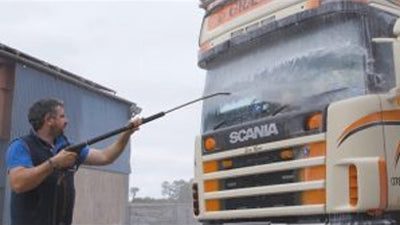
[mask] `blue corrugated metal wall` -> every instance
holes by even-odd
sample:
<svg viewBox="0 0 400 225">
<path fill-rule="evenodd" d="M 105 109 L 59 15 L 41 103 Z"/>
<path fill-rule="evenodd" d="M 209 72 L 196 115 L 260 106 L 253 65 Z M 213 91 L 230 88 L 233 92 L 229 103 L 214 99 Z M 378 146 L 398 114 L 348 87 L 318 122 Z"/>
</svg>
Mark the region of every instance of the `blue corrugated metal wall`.
<svg viewBox="0 0 400 225">
<path fill-rule="evenodd" d="M 30 126 L 27 120 L 27 112 L 32 103 L 38 99 L 46 97 L 55 97 L 64 100 L 66 112 L 69 122 L 66 133 L 70 141 L 75 142 L 83 141 L 111 130 L 125 125 L 130 116 L 130 104 L 112 97 L 98 93 L 71 83 L 65 81 L 55 76 L 50 75 L 17 63 L 16 69 L 15 88 L 13 102 L 11 136 L 11 140 L 25 134 L 30 131 Z M 130 148 L 129 144 L 117 161 L 108 166 L 100 167 L 95 167 L 97 169 L 127 174 L 130 173 Z M 8 224 L 9 212 L 9 194 L 6 194 L 5 209 L 5 218 L 3 218 L 3 223 Z M 116 138 L 112 138 L 94 145 L 95 148 L 101 148 L 111 143 Z M 9 193 L 8 189 L 5 193 Z"/>
</svg>

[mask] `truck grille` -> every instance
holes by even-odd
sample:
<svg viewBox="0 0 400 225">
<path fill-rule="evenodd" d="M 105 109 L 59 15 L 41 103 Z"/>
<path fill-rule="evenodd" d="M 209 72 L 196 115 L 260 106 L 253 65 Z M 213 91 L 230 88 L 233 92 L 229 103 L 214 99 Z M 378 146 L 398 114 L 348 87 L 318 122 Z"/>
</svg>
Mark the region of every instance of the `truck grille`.
<svg viewBox="0 0 400 225">
<path fill-rule="evenodd" d="M 241 218 L 251 215 L 255 217 L 280 216 L 284 215 L 315 214 L 323 213 L 325 202 L 325 157 L 326 153 L 325 134 L 315 135 L 268 143 L 202 156 L 202 187 L 204 191 L 202 195 L 202 208 L 206 219 Z"/>
</svg>

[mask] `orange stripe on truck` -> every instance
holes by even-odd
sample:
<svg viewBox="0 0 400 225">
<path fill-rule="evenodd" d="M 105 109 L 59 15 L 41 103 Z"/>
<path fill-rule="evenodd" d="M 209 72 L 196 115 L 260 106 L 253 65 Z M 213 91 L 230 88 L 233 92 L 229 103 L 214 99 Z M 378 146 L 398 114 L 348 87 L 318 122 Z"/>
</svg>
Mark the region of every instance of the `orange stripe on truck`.
<svg viewBox="0 0 400 225">
<path fill-rule="evenodd" d="M 361 128 L 375 123 L 393 121 L 399 122 L 400 120 L 400 110 L 393 110 L 389 111 L 384 111 L 371 114 L 367 115 L 347 126 L 339 137 L 337 141 L 339 146 L 342 141 L 343 143 L 343 139 L 352 132 L 356 131 L 356 130 Z"/>
<path fill-rule="evenodd" d="M 208 20 L 207 25 L 208 30 L 213 30 L 218 27 L 244 14 L 258 7 L 269 3 L 273 1 L 274 0 L 233 0 L 233 1 L 209 16 L 207 19 Z"/>
<path fill-rule="evenodd" d="M 300 170 L 300 177 L 301 181 L 305 181 L 326 180 L 326 168 L 325 164 L 320 166 L 308 167 Z M 303 191 L 301 194 L 301 205 L 320 204 L 326 204 L 326 193 L 325 189 L 319 189 L 317 190 L 313 190 Z M 310 151 L 308 157 L 312 157 L 325 156 L 326 154 L 326 142 L 316 142 L 318 143 L 313 143 L 308 146 Z"/>
<path fill-rule="evenodd" d="M 381 121 L 382 118 L 381 113 L 375 113 L 366 116 L 354 122 L 346 128 L 345 129 L 342 133 L 338 139 L 338 142 L 347 134 L 354 130 L 367 124 L 372 123 L 377 121 Z"/>
<path fill-rule="evenodd" d="M 221 209 L 221 205 L 220 200 L 214 199 L 209 199 L 211 200 L 206 200 L 206 202 L 205 207 L 207 212 L 214 211 L 219 211 Z"/>
<path fill-rule="evenodd" d="M 380 193 L 380 204 L 378 208 L 376 209 L 372 209 L 367 211 L 367 214 L 371 216 L 381 216 L 386 208 L 388 207 L 388 183 L 387 168 L 386 161 L 381 156 L 378 162 L 379 171 Z"/>
<path fill-rule="evenodd" d="M 351 206 L 356 207 L 356 206 L 358 203 L 358 182 L 357 169 L 355 165 L 350 165 L 349 168 L 349 202 Z"/>
<path fill-rule="evenodd" d="M 380 209 L 386 209 L 388 205 L 388 179 L 387 172 L 386 161 L 382 158 L 380 158 L 379 163 L 380 184 Z"/>
<path fill-rule="evenodd" d="M 210 161 L 206 162 L 203 162 L 203 172 L 205 173 L 209 173 L 218 171 L 218 162 L 216 161 Z"/>
<path fill-rule="evenodd" d="M 397 167 L 398 161 L 399 163 L 400 155 L 400 140 L 399 142 L 396 149 L 395 154 L 395 167 Z"/>
<path fill-rule="evenodd" d="M 220 187 L 219 186 L 219 181 L 217 180 L 208 180 L 204 182 L 204 192 L 211 192 L 218 191 Z"/>
<path fill-rule="evenodd" d="M 306 4 L 306 8 L 309 9 L 314 9 L 320 6 L 322 2 L 321 0 L 309 0 Z"/>
</svg>

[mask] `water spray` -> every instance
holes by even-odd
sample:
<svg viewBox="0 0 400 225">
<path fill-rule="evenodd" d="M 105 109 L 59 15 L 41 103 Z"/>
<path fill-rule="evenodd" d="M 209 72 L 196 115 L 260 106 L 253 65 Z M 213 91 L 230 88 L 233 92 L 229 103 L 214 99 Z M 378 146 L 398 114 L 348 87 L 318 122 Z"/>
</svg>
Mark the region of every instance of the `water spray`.
<svg viewBox="0 0 400 225">
<path fill-rule="evenodd" d="M 93 144 L 118 134 L 133 128 L 134 124 L 129 124 L 125 126 L 111 131 L 102 135 L 93 138 L 83 142 L 70 146 L 66 148 L 66 151 L 76 152 L 79 153 L 84 146 Z M 187 106 L 197 102 L 217 96 L 222 95 L 230 95 L 230 93 L 228 92 L 220 92 L 218 93 L 210 94 L 188 102 L 181 105 L 175 107 L 171 109 L 154 114 L 148 117 L 142 118 L 142 122 L 141 125 L 152 121 L 160 118 L 166 115 L 167 114 L 180 109 Z"/>
</svg>

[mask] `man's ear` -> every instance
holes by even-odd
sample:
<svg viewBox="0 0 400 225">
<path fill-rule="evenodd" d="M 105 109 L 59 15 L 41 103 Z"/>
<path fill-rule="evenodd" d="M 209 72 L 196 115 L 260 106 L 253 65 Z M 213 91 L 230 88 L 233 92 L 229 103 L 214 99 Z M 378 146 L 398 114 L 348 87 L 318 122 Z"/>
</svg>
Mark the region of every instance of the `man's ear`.
<svg viewBox="0 0 400 225">
<path fill-rule="evenodd" d="M 54 118 L 53 118 L 49 113 L 45 115 L 44 119 L 44 123 L 47 124 L 51 124 Z"/>
</svg>

